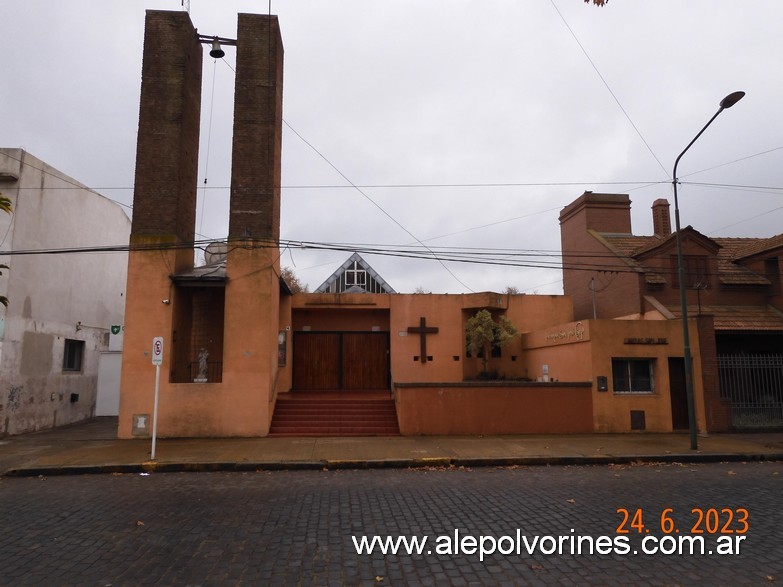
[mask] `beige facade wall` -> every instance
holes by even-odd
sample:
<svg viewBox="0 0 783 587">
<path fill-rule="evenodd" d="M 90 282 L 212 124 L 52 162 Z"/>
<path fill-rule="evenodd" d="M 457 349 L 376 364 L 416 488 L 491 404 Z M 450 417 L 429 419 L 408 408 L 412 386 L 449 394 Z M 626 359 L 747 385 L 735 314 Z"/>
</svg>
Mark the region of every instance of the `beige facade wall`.
<svg viewBox="0 0 783 587">
<path fill-rule="evenodd" d="M 520 333 L 554 323 L 569 321 L 572 317 L 570 300 L 562 296 L 541 296 L 511 295 L 487 292 L 478 294 L 299 294 L 293 295 L 291 324 L 293 334 L 306 329 L 313 332 L 381 331 L 390 333 L 391 380 L 395 382 L 454 382 L 475 376 L 482 368 L 481 359 L 466 356 L 465 344 L 465 322 L 479 310 L 487 307 L 494 315 L 504 315 L 514 324 Z M 502 357 L 489 359 L 488 368 L 497 370 L 500 375 L 508 379 L 525 378 L 528 374 L 522 356 L 521 333 L 502 351 Z M 438 328 L 436 333 L 426 334 L 426 349 L 427 361 L 422 361 L 421 335 L 407 329 L 420 327 L 422 317 L 427 328 Z"/>
<path fill-rule="evenodd" d="M 544 376 L 542 366 L 546 364 L 550 381 L 591 381 L 593 393 L 594 430 L 602 433 L 631 431 L 631 411 L 644 411 L 646 430 L 652 432 L 672 432 L 672 404 L 670 390 L 669 358 L 683 358 L 683 344 L 681 323 L 677 321 L 645 320 L 586 320 L 561 325 L 526 334 L 523 339 L 525 359 L 539 379 Z M 653 362 L 654 393 L 625 393 L 613 391 L 612 358 L 623 359 L 648 359 Z M 690 320 L 692 356 L 698 431 L 706 432 L 708 427 L 705 415 L 704 386 L 696 320 Z M 599 391 L 598 376 L 606 377 L 607 391 Z"/>
<path fill-rule="evenodd" d="M 225 290 L 224 329 L 221 382 L 173 382 L 171 376 L 178 345 L 184 342 L 179 338 L 174 317 L 184 289 L 173 284 L 166 273 L 161 270 L 161 264 L 173 263 L 174 252 L 133 252 L 129 262 L 128 315 L 125 330 L 119 425 L 119 437 L 150 436 L 154 403 L 155 368 L 151 362 L 152 338 L 163 335 L 165 343 L 159 394 L 158 435 L 162 437 L 202 437 L 263 436 L 268 433 L 273 408 L 274 394 L 285 367 L 278 367 L 278 334 L 284 322 L 279 311 L 280 289 L 276 256 L 265 248 L 239 247 L 228 254 L 227 265 L 229 278 Z M 140 416 L 149 425 L 145 430 L 133 429 Z"/>
</svg>

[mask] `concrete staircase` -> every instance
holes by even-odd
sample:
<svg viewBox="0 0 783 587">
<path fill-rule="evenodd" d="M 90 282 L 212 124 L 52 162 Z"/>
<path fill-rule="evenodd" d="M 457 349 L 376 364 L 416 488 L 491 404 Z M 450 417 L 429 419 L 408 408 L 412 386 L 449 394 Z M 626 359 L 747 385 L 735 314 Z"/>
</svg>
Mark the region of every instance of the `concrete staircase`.
<svg viewBox="0 0 783 587">
<path fill-rule="evenodd" d="M 394 401 L 388 391 L 374 391 L 324 392 L 319 391 L 309 392 L 294 391 L 278 396 L 272 420 L 269 436 L 396 436 L 400 434 Z"/>
</svg>

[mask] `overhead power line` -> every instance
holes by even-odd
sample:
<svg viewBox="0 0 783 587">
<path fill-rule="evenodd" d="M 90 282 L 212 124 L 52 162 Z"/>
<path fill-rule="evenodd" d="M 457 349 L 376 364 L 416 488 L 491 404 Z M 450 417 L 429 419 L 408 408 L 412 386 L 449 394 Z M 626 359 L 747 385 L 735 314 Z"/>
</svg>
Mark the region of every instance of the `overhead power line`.
<svg viewBox="0 0 783 587">
<path fill-rule="evenodd" d="M 330 189 L 428 189 L 451 188 L 496 188 L 519 187 L 562 187 L 591 185 L 596 186 L 648 186 L 670 184 L 670 180 L 661 180 L 641 181 L 637 180 L 619 181 L 584 180 L 580 181 L 550 181 L 512 182 L 416 183 L 384 184 L 380 183 L 347 185 L 343 184 L 302 184 L 280 185 L 283 190 Z M 782 186 L 760 186 L 736 184 L 697 182 L 684 182 L 682 178 L 687 177 L 777 151 L 783 149 L 783 145 L 685 175 L 680 178 L 680 183 L 707 187 L 782 190 Z M 65 186 L 46 186 L 52 190 L 86 190 L 98 193 L 98 190 L 121 191 L 132 191 L 134 186 L 86 186 L 68 178 L 14 157 L 6 155 L 33 169 L 71 185 Z M 197 188 L 209 190 L 230 190 L 230 185 L 208 185 Z M 133 206 L 113 199 L 99 193 L 99 195 L 124 207 L 132 209 Z M 13 186 L 18 190 L 39 190 L 41 186 Z"/>
<path fill-rule="evenodd" d="M 563 255 L 559 251 L 467 248 L 438 248 L 434 249 L 409 246 L 391 246 L 367 244 L 333 243 L 302 241 L 255 241 L 251 243 L 244 241 L 228 241 L 229 249 L 293 249 L 323 251 L 338 251 L 399 258 L 507 267 L 602 272 L 615 274 L 648 272 L 660 274 L 671 274 L 658 268 L 633 267 L 625 264 L 630 258 L 612 254 L 568 252 Z M 194 242 L 116 245 L 83 247 L 34 249 L 1 252 L 2 255 L 13 256 L 111 253 L 157 251 L 202 248 L 215 241 L 207 240 Z M 563 260 L 564 255 L 568 260 Z"/>
<path fill-rule="evenodd" d="M 680 181 L 679 183 L 683 185 L 693 185 L 705 187 L 737 189 L 758 190 L 783 191 L 783 187 L 771 186 L 758 186 L 752 185 L 730 184 L 717 183 L 695 182 L 684 182 Z"/>
<path fill-rule="evenodd" d="M 522 187 L 557 187 L 580 186 L 632 186 L 651 187 L 657 185 L 667 185 L 671 182 L 664 180 L 656 181 L 586 181 L 550 182 L 518 182 L 452 183 L 366 184 L 347 185 L 331 184 L 297 184 L 279 186 L 283 190 L 303 190 L 322 189 L 326 190 L 341 189 L 419 189 L 460 188 L 499 188 Z M 678 181 L 682 185 L 694 185 L 706 187 L 752 189 L 783 190 L 783 186 L 763 186 L 710 182 L 698 182 Z M 108 186 L 88 187 L 75 184 L 71 186 L 46 186 L 52 190 L 68 190 L 85 189 L 89 191 L 105 190 L 116 191 L 132 191 L 134 187 L 112 187 Z M 231 186 L 203 186 L 198 186 L 198 190 L 229 190 Z M 26 190 L 39 190 L 40 186 L 18 186 L 13 189 Z M 128 208 L 133 207 L 100 194 L 108 199 Z M 53 175 L 59 179 L 66 181 L 62 176 Z"/>
<path fill-rule="evenodd" d="M 598 68 L 561 12 L 558 8 L 554 0 L 550 0 L 553 7 L 588 61 L 622 112 L 649 152 L 664 172 L 664 176 L 668 177 L 668 172 L 630 116 L 619 100 Z"/>
<path fill-rule="evenodd" d="M 422 246 L 426 248 L 432 252 L 420 239 L 404 226 L 380 205 L 353 182 L 338 168 L 322 153 L 291 126 L 287 121 L 283 120 L 284 124 L 301 140 L 317 154 L 335 171 L 352 186 L 360 194 L 377 208 L 396 225 Z M 474 290 L 460 279 L 443 261 L 435 257 L 443 268 L 461 285 L 469 291 L 474 292 Z"/>
</svg>

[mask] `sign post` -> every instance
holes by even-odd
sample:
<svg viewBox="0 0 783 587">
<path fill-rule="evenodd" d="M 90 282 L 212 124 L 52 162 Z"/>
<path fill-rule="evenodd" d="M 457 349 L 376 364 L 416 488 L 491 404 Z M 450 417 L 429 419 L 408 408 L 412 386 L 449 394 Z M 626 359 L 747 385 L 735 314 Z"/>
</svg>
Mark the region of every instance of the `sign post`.
<svg viewBox="0 0 783 587">
<path fill-rule="evenodd" d="M 154 398 L 153 417 L 152 445 L 151 450 L 151 460 L 155 461 L 156 451 L 157 423 L 159 393 L 160 375 L 161 366 L 163 359 L 163 349 L 164 341 L 163 337 L 153 337 L 152 354 L 152 364 L 156 366 L 156 374 Z"/>
</svg>

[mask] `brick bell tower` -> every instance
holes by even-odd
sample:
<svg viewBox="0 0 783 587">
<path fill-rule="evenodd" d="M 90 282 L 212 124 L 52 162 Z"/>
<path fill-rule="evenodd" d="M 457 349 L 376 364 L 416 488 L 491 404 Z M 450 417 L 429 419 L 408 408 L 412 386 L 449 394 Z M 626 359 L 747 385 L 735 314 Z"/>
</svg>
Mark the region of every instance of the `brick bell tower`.
<svg viewBox="0 0 783 587">
<path fill-rule="evenodd" d="M 158 426 L 158 436 L 262 436 L 268 433 L 271 399 L 277 374 L 277 339 L 279 319 L 279 243 L 282 115 L 283 48 L 277 16 L 238 14 L 235 97 L 228 253 L 222 280 L 201 283 L 190 280 L 186 288 L 181 277 L 193 274 L 202 72 L 204 46 L 187 13 L 150 10 L 146 14 L 134 199 L 128 273 L 119 427 L 119 437 L 147 436 L 152 431 L 144 428 L 153 410 L 154 373 L 149 353 L 153 336 L 164 336 L 165 343 L 161 377 Z M 198 383 L 182 365 L 192 364 L 205 340 L 209 341 L 210 360 L 220 365 L 220 375 Z"/>
</svg>

